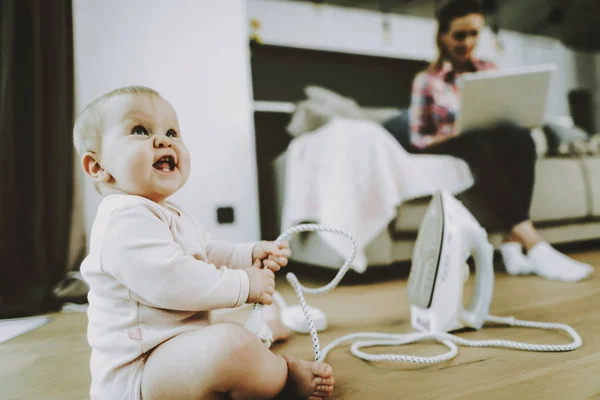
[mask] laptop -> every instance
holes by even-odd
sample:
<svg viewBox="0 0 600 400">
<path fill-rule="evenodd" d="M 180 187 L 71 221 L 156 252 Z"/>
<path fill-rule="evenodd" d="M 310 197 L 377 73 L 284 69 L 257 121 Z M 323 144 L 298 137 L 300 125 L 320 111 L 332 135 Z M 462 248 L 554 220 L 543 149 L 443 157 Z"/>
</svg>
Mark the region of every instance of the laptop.
<svg viewBox="0 0 600 400">
<path fill-rule="evenodd" d="M 544 120 L 550 83 L 552 75 L 557 69 L 555 64 L 543 64 L 532 66 L 492 71 L 482 71 L 460 76 L 457 82 L 461 94 L 460 101 L 460 110 L 456 124 L 457 132 L 464 132 L 474 129 L 486 127 L 501 122 L 511 122 L 526 128 L 531 128 L 541 125 Z"/>
</svg>

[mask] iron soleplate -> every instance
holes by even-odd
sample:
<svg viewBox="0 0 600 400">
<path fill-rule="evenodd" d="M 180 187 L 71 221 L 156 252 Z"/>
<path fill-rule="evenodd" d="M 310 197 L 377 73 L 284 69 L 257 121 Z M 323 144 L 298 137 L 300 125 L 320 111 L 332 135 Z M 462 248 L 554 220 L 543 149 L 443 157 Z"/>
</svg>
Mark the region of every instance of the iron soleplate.
<svg viewBox="0 0 600 400">
<path fill-rule="evenodd" d="M 413 253 L 412 263 L 408 281 L 408 296 L 410 303 L 421 308 L 429 308 L 432 302 L 434 290 L 442 252 L 443 241 L 445 225 L 444 216 L 444 208 L 441 193 L 437 192 L 434 196 L 426 212 L 419 231 Z"/>
</svg>

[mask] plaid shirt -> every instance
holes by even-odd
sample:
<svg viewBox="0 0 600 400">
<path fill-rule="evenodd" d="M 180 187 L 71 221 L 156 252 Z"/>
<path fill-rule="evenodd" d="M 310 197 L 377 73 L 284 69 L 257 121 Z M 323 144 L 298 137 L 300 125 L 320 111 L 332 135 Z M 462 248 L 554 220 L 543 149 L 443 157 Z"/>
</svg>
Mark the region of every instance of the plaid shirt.
<svg viewBox="0 0 600 400">
<path fill-rule="evenodd" d="M 439 71 L 427 71 L 417 74 L 413 82 L 409 114 L 411 129 L 410 135 L 412 144 L 418 148 L 425 148 L 438 138 L 444 136 L 452 135 L 454 126 L 459 110 L 459 93 L 456 81 L 457 74 L 449 62 L 445 62 Z M 477 71 L 492 70 L 498 69 L 495 63 L 482 60 L 475 60 L 474 65 Z"/>
</svg>

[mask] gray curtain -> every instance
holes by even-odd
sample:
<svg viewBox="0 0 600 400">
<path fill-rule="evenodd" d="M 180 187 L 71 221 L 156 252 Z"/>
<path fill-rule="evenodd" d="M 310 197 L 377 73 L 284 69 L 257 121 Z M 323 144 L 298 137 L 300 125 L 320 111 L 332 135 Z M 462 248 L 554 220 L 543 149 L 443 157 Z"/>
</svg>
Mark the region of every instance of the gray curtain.
<svg viewBox="0 0 600 400">
<path fill-rule="evenodd" d="M 72 9 L 70 0 L 0 0 L 0 230 L 0 318 L 30 315 L 51 310 L 58 305 L 52 298 L 52 288 L 65 274 L 67 270 L 73 189 L 73 149 L 71 138 L 74 110 Z"/>
</svg>

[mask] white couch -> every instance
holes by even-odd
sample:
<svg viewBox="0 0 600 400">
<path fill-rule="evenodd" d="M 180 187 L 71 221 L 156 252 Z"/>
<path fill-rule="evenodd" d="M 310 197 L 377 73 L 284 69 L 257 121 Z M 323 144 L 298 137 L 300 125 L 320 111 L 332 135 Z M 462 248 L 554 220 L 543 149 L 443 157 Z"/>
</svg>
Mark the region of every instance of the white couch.
<svg viewBox="0 0 600 400">
<path fill-rule="evenodd" d="M 600 156 L 585 156 L 576 158 L 564 157 L 545 157 L 544 144 L 537 138 L 538 158 L 536 165 L 536 177 L 530 214 L 533 221 L 545 239 L 553 244 L 600 239 Z M 424 198 L 405 203 L 398 208 L 397 217 L 365 249 L 369 266 L 386 266 L 391 264 L 410 260 L 419 226 L 431 198 Z M 342 265 L 343 259 L 314 234 L 293 236 L 290 245 L 293 253 L 292 260 L 305 264 L 337 269 Z M 485 208 L 485 204 L 478 200 L 478 191 L 474 188 L 457 196 L 478 218 L 488 230 L 491 242 L 497 247 L 501 243 L 502 237 L 500 232 L 494 231 L 494 217 Z M 285 152 L 274 160 L 277 213 L 277 221 L 281 221 L 281 211 L 284 199 Z"/>
</svg>

